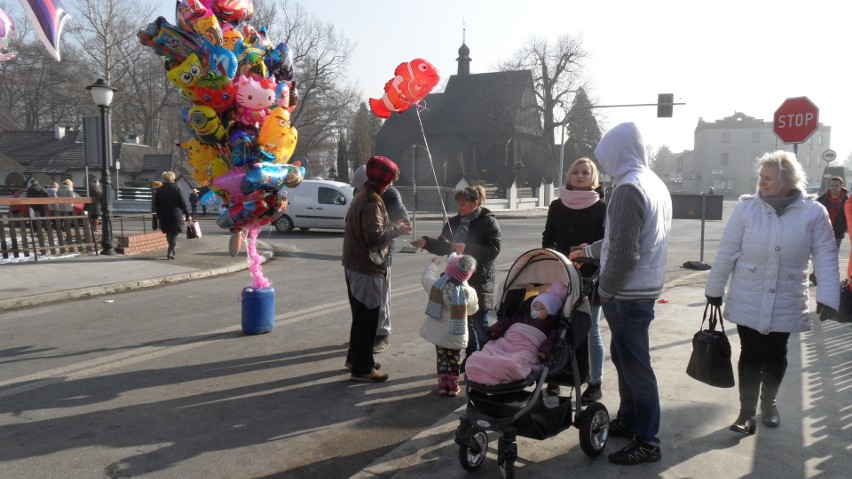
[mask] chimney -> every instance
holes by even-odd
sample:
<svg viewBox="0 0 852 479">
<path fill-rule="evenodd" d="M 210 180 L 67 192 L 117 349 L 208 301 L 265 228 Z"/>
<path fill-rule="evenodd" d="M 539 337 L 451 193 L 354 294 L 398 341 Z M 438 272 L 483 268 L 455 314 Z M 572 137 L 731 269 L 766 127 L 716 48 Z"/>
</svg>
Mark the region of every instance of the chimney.
<svg viewBox="0 0 852 479">
<path fill-rule="evenodd" d="M 55 126 L 54 127 L 54 131 L 55 139 L 58 140 L 64 138 L 65 134 L 65 128 L 57 125 Z"/>
</svg>

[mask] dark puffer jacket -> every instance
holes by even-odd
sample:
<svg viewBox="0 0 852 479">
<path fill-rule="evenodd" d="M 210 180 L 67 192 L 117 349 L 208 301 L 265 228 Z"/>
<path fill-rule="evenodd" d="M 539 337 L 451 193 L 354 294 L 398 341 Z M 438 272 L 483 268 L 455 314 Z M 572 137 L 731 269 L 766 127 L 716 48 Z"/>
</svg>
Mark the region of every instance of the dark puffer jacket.
<svg viewBox="0 0 852 479">
<path fill-rule="evenodd" d="M 167 234 L 180 234 L 185 226 L 184 217 L 190 216 L 188 210 L 185 200 L 181 192 L 174 183 L 165 183 L 155 191 L 153 199 L 153 209 L 157 216 L 157 228 Z"/>
<path fill-rule="evenodd" d="M 480 208 L 480 216 L 470 223 L 468 235 L 465 244 L 464 254 L 472 256 L 477 262 L 477 268 L 468 282 L 476 291 L 479 298 L 479 311 L 492 310 L 493 302 L 494 284 L 496 275 L 494 261 L 501 250 L 501 232 L 500 227 L 493 213 L 485 208 Z M 423 237 L 426 241 L 425 249 L 434 255 L 448 255 L 453 253 L 451 228 L 454 233 L 460 225 L 461 217 L 457 215 L 450 218 L 445 225 L 439 238 Z"/>
</svg>

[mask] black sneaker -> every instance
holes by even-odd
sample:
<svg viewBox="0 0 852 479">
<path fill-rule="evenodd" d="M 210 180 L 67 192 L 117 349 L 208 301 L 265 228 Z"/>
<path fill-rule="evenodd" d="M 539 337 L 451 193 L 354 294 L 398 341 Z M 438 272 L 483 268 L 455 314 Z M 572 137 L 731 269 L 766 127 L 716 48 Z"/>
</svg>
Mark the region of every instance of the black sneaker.
<svg viewBox="0 0 852 479">
<path fill-rule="evenodd" d="M 593 402 L 598 401 L 602 398 L 601 384 L 595 384 L 589 383 L 588 386 L 581 396 L 581 401 L 583 405 L 587 405 Z"/>
<path fill-rule="evenodd" d="M 621 421 L 619 416 L 617 415 L 615 419 L 611 420 L 609 424 L 609 436 L 614 437 L 624 437 L 632 439 L 635 434 L 633 430 L 624 425 Z"/>
<path fill-rule="evenodd" d="M 609 461 L 615 464 L 624 465 L 633 465 L 656 462 L 661 459 L 661 451 L 659 447 L 635 440 L 633 440 L 629 445 L 618 451 L 608 456 Z"/>
</svg>

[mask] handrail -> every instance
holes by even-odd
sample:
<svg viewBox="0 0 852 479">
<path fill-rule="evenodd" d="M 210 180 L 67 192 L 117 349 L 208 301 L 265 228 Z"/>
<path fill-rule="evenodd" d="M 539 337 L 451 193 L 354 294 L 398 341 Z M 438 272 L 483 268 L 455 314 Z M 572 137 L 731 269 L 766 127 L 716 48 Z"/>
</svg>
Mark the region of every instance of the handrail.
<svg viewBox="0 0 852 479">
<path fill-rule="evenodd" d="M 61 204 L 76 204 L 95 203 L 94 199 L 90 197 L 46 197 L 31 198 L 26 197 L 22 198 L 0 198 L 0 205 L 7 205 L 11 206 L 16 205 L 38 205 Z"/>
</svg>

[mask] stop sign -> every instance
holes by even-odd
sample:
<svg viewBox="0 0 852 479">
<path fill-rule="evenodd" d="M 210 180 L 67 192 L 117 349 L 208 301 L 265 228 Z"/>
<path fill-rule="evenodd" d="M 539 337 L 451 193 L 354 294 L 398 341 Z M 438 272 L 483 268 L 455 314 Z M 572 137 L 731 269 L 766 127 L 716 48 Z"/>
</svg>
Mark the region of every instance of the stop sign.
<svg viewBox="0 0 852 479">
<path fill-rule="evenodd" d="M 786 99 L 779 108 L 775 111 L 774 118 L 774 132 L 784 143 L 803 143 L 817 130 L 819 118 L 819 109 L 806 96 Z"/>
</svg>

